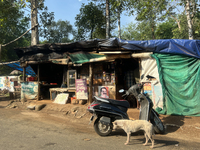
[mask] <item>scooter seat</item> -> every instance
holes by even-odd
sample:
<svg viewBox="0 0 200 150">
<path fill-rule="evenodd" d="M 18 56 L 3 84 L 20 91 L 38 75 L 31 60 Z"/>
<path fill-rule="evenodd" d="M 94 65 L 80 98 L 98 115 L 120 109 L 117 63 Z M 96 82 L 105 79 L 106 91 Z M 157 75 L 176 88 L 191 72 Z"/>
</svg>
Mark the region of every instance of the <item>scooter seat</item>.
<svg viewBox="0 0 200 150">
<path fill-rule="evenodd" d="M 106 98 L 105 98 L 94 96 L 97 100 L 98 100 L 103 102 L 108 101 L 110 101 L 108 102 L 114 105 L 121 106 L 127 108 L 131 107 L 130 106 L 129 102 L 125 100 L 117 100 Z"/>
</svg>

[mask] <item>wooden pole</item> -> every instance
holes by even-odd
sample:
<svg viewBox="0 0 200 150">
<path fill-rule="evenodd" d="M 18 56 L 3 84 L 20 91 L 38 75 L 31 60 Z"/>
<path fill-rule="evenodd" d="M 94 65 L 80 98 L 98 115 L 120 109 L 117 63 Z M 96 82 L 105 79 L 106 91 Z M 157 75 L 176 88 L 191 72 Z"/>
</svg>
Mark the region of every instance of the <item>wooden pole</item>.
<svg viewBox="0 0 200 150">
<path fill-rule="evenodd" d="M 88 103 L 91 104 L 92 102 L 93 89 L 92 84 L 93 86 L 93 65 L 91 62 L 89 65 L 89 96 Z"/>
<path fill-rule="evenodd" d="M 26 67 L 23 67 L 23 82 L 25 82 L 26 78 L 25 79 L 26 71 Z"/>
<path fill-rule="evenodd" d="M 0 43 L 0 63 L 1 61 L 1 55 L 2 45 Z"/>
<path fill-rule="evenodd" d="M 40 98 L 40 85 L 39 80 L 40 82 L 40 72 L 39 74 L 40 70 L 39 63 L 38 65 L 37 72 L 38 86 L 38 95 L 37 100 L 41 99 Z"/>
</svg>

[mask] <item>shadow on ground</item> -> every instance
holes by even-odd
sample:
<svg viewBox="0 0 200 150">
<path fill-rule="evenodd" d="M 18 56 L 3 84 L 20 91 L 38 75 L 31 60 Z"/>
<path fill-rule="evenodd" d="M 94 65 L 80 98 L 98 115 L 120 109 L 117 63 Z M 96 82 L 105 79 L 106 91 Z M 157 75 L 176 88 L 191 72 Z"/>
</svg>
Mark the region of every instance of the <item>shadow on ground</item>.
<svg viewBox="0 0 200 150">
<path fill-rule="evenodd" d="M 168 115 L 170 116 L 163 117 L 162 119 L 164 126 L 165 124 L 166 130 L 166 134 L 169 133 L 171 133 L 177 131 L 180 127 L 184 125 L 184 120 L 186 117 L 187 116 L 182 116 Z"/>
<path fill-rule="evenodd" d="M 179 142 L 175 140 L 170 138 L 164 139 L 162 138 L 164 137 L 156 136 L 156 134 L 154 137 L 155 141 L 155 148 L 160 148 L 165 147 L 171 145 L 179 145 Z M 137 131 L 139 132 L 132 133 L 131 136 L 131 140 L 128 145 L 132 145 L 134 146 L 136 144 L 141 144 L 141 145 L 145 143 L 145 139 L 143 131 Z M 114 136 L 118 137 L 120 136 L 125 137 L 123 142 L 122 140 L 122 143 L 125 143 L 126 142 L 126 138 L 127 136 L 125 132 L 121 129 L 120 129 L 113 131 L 110 135 L 110 136 Z M 151 141 L 149 140 L 148 144 L 149 146 L 151 145 Z M 157 145 L 158 143 L 159 145 L 159 146 Z"/>
</svg>

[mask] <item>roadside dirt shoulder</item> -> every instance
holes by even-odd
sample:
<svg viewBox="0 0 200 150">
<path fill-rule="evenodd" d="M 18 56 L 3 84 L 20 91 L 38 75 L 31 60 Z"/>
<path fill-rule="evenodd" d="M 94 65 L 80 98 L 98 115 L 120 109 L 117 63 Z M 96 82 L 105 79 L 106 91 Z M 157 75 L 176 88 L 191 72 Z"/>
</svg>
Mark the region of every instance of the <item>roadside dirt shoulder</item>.
<svg viewBox="0 0 200 150">
<path fill-rule="evenodd" d="M 11 101 L 0 101 L 0 107 L 8 108 L 13 109 L 27 109 L 27 106 L 31 105 L 35 105 L 46 104 L 44 108 L 39 112 L 44 113 L 45 113 L 52 117 L 59 118 L 55 121 L 62 123 L 67 121 L 68 126 L 74 127 L 73 126 L 73 124 L 80 124 L 79 129 L 84 131 L 86 127 L 93 128 L 92 123 L 88 126 L 91 115 L 87 110 L 87 104 L 83 105 L 63 104 L 65 105 L 52 103 L 51 101 L 29 101 L 25 103 L 22 104 L 21 102 L 15 101 L 11 103 Z M 199 141 L 200 139 L 200 117 L 180 116 L 164 115 L 160 115 L 160 119 L 161 119 L 166 128 L 166 134 L 158 136 L 166 136 L 179 139 L 193 141 Z M 133 108 L 128 109 L 128 114 L 131 119 L 138 119 L 139 117 L 139 110 Z M 37 112 L 39 111 L 33 110 L 29 110 L 33 112 Z"/>
</svg>

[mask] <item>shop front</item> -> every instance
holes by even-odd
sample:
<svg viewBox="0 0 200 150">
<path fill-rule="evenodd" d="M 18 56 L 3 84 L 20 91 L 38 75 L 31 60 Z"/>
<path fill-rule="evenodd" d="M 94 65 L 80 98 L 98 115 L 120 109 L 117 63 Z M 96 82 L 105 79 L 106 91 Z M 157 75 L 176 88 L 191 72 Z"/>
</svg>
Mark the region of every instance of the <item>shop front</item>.
<svg viewBox="0 0 200 150">
<path fill-rule="evenodd" d="M 63 77 L 64 81 L 63 82 L 67 84 L 66 86 L 71 88 L 75 88 L 76 90 L 76 91 L 75 95 L 77 99 L 77 89 L 76 84 L 76 80 L 83 80 L 87 86 L 88 95 L 87 100 L 89 99 L 89 95 L 90 81 L 91 80 L 92 80 L 92 97 L 97 96 L 105 98 L 118 99 L 118 100 L 122 99 L 122 95 L 118 92 L 120 90 L 118 89 L 123 89 L 127 90 L 130 86 L 138 82 L 139 82 L 139 66 L 138 59 L 128 58 L 130 59 L 121 59 L 107 60 L 98 62 L 86 63 L 79 65 L 80 66 L 69 65 L 66 68 L 66 73 L 63 74 L 67 75 Z M 90 80 L 90 66 L 92 66 L 92 75 Z M 130 101 L 131 105 L 136 105 L 136 102 Z"/>
</svg>

